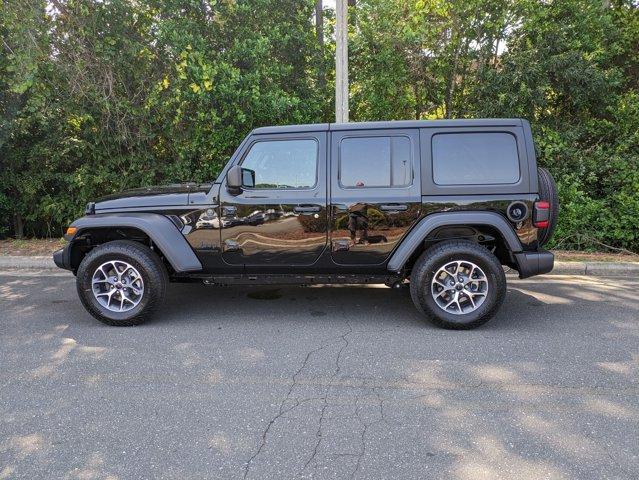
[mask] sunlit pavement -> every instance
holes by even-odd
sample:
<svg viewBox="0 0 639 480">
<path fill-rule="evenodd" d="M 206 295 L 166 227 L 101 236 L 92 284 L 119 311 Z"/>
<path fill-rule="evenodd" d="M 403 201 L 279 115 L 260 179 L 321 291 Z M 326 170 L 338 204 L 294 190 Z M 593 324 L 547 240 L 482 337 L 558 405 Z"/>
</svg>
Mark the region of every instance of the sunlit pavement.
<svg viewBox="0 0 639 480">
<path fill-rule="evenodd" d="M 124 329 L 103 326 L 86 314 L 77 299 L 73 277 L 64 274 L 0 272 L 0 478 L 49 479 L 200 479 L 372 478 L 377 479 L 637 479 L 639 470 L 639 281 L 585 277 L 548 277 L 523 281 L 509 278 L 509 294 L 499 315 L 483 328 L 465 333 L 434 329 L 417 314 L 406 291 L 357 286 L 314 288 L 221 288 L 173 284 L 161 316 L 144 326 Z"/>
</svg>

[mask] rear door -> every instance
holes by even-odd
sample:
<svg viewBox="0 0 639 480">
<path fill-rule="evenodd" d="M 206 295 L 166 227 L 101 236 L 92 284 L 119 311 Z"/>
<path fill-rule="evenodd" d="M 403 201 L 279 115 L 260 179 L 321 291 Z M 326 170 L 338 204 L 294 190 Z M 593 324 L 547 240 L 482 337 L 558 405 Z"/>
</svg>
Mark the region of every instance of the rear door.
<svg viewBox="0 0 639 480">
<path fill-rule="evenodd" d="M 421 202 L 419 148 L 419 131 L 415 129 L 384 129 L 380 130 L 347 130 L 331 132 L 331 161 L 330 182 L 331 188 L 330 217 L 331 255 L 335 263 L 345 265 L 380 265 L 387 261 L 391 253 L 414 223 L 419 219 Z"/>
</svg>

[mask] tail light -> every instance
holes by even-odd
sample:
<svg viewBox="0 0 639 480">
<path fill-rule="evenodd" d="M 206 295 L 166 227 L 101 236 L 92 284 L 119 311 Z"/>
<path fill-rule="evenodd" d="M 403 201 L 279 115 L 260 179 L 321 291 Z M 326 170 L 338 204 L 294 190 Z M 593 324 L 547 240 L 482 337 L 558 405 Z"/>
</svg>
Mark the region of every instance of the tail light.
<svg viewBox="0 0 639 480">
<path fill-rule="evenodd" d="M 538 228 L 546 228 L 549 226 L 550 212 L 550 206 L 549 202 L 545 201 L 538 201 L 534 203 L 533 221 L 533 225 Z"/>
</svg>

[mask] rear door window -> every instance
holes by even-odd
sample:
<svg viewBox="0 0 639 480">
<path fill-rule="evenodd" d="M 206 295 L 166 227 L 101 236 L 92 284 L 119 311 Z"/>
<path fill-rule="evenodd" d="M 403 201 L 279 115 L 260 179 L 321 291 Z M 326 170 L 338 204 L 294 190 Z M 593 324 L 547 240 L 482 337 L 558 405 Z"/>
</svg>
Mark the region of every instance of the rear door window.
<svg viewBox="0 0 639 480">
<path fill-rule="evenodd" d="M 346 137 L 340 143 L 339 181 L 343 188 L 396 187 L 404 187 L 412 184 L 411 146 L 409 138 L 404 136 L 373 136 L 369 137 Z"/>
<path fill-rule="evenodd" d="M 459 185 L 497 185 L 516 184 L 520 178 L 520 167 L 516 137 L 510 133 L 502 132 L 470 132 L 468 133 L 440 133 L 432 136 L 432 158 L 433 180 L 436 185 L 450 186 Z"/>
</svg>

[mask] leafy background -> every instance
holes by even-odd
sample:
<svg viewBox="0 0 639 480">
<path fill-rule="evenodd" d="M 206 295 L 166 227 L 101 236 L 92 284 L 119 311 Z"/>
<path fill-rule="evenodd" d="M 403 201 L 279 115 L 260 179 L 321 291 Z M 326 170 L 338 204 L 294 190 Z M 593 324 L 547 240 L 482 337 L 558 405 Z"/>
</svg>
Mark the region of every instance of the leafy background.
<svg viewBox="0 0 639 480">
<path fill-rule="evenodd" d="M 240 141 L 252 128 L 263 125 L 332 121 L 334 77 L 333 11 L 325 5 L 321 17 L 316 16 L 318 0 L 0 0 L 0 236 L 59 236 L 64 225 L 82 213 L 84 203 L 101 195 L 140 185 L 213 179 Z M 358 0 L 350 15 L 351 117 L 353 121 L 375 120 L 492 117 L 525 117 L 531 121 L 542 164 L 549 168 L 558 182 L 563 209 L 554 246 L 583 249 L 611 247 L 639 252 L 639 1 L 623 0 Z"/>
</svg>

